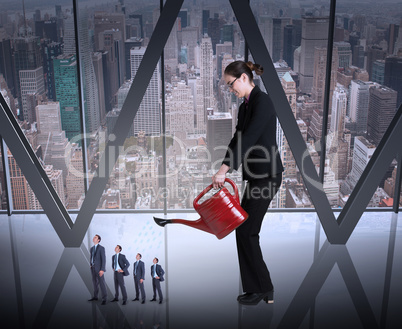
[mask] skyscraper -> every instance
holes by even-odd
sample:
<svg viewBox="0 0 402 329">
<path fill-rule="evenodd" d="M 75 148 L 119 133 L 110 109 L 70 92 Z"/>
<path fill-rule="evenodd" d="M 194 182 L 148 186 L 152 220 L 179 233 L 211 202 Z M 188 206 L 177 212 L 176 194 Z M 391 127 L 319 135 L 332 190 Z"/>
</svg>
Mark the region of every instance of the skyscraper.
<svg viewBox="0 0 402 329">
<path fill-rule="evenodd" d="M 336 136 L 341 136 L 345 128 L 345 124 L 344 119 L 346 114 L 347 102 L 347 91 L 342 85 L 338 84 L 335 89 L 333 94 L 332 105 L 331 117 L 330 128 L 331 132 Z"/>
<path fill-rule="evenodd" d="M 211 109 L 210 113 L 207 118 L 207 144 L 208 150 L 211 155 L 211 159 L 213 166 L 217 167 L 218 162 L 220 166 L 220 163 L 223 159 L 225 155 L 226 151 L 226 147 L 229 143 L 232 136 L 232 117 L 230 113 L 224 112 L 215 112 Z"/>
<path fill-rule="evenodd" d="M 402 103 L 402 57 L 390 56 L 385 59 L 384 78 L 384 85 L 387 86 L 398 92 L 397 101 L 397 107 Z"/>
<path fill-rule="evenodd" d="M 46 78 L 45 82 L 46 86 L 48 99 L 55 100 L 56 98 L 54 87 L 54 80 L 53 63 L 53 59 L 63 53 L 63 44 L 56 42 L 47 42 L 45 41 L 43 45 L 44 74 Z"/>
<path fill-rule="evenodd" d="M 364 134 L 367 130 L 367 122 L 369 107 L 369 90 L 372 83 L 359 80 L 352 80 L 350 85 L 349 106 L 349 117 L 352 122 L 356 123 L 355 133 Z"/>
<path fill-rule="evenodd" d="M 204 90 L 203 92 L 204 96 L 204 106 L 205 120 L 206 118 L 206 112 L 207 108 L 214 108 L 215 104 L 214 103 L 213 76 L 213 59 L 212 42 L 210 37 L 203 37 L 201 43 L 200 52 L 201 50 L 201 70 L 200 75 L 202 83 Z"/>
<path fill-rule="evenodd" d="M 315 47 L 326 47 L 328 35 L 328 27 L 329 21 L 328 17 L 322 17 L 302 16 L 302 34 L 301 43 L 300 66 L 300 88 L 302 92 L 310 93 L 313 85 L 314 56 Z"/>
<path fill-rule="evenodd" d="M 158 63 L 154 71 L 137 113 L 134 119 L 134 134 L 137 135 L 141 131 L 145 131 L 146 135 L 151 136 L 156 136 L 160 135 L 161 131 L 160 99 L 161 95 L 159 64 Z M 131 71 L 131 75 L 134 79 L 140 65 L 146 49 L 146 47 L 140 47 L 136 48 L 132 48 L 130 52 Z"/>
<path fill-rule="evenodd" d="M 352 52 L 350 43 L 342 41 L 340 42 L 334 42 L 334 47 L 336 47 L 338 52 L 338 59 L 339 57 L 338 67 L 341 68 L 347 69 L 348 67 L 352 65 Z"/>
<path fill-rule="evenodd" d="M 166 132 L 172 135 L 177 132 L 181 132 L 194 133 L 195 129 L 194 121 L 195 121 L 193 97 L 192 93 L 191 88 L 186 85 L 184 81 L 179 81 L 171 90 L 170 95 L 167 95 L 166 102 L 166 115 L 167 117 Z"/>
<path fill-rule="evenodd" d="M 13 53 L 15 68 L 16 83 L 17 91 L 17 95 L 19 99 L 20 109 L 20 119 L 26 119 L 23 116 L 23 108 L 20 106 L 23 102 L 21 95 L 20 82 L 20 70 L 35 70 L 43 65 L 43 62 L 40 44 L 40 38 L 35 36 L 31 36 L 29 37 L 18 37 L 13 40 L 13 47 L 14 51 Z"/>
<path fill-rule="evenodd" d="M 53 60 L 56 98 L 60 105 L 62 128 L 66 133 L 68 139 L 70 140 L 81 133 L 80 122 L 81 122 L 79 98 L 77 84 L 78 86 L 76 59 L 74 55 L 61 55 Z"/>
<path fill-rule="evenodd" d="M 397 100 L 397 92 L 390 88 L 382 85 L 370 88 L 369 113 L 368 111 L 367 131 L 368 139 L 373 141 L 373 143 L 377 146 L 382 138 L 397 110 L 396 104 Z"/>
<path fill-rule="evenodd" d="M 4 77 L 10 91 L 16 98 L 16 89 L 14 77 L 12 58 L 12 54 L 11 39 L 7 38 L 2 39 L 0 35 L 0 72 Z"/>
<path fill-rule="evenodd" d="M 36 122 L 35 108 L 36 104 L 32 104 L 28 100 L 29 95 L 45 95 L 45 85 L 44 81 L 43 66 L 37 67 L 39 68 L 28 70 L 20 70 L 19 73 L 20 89 L 22 104 L 23 116 L 25 120 L 31 123 Z"/>
</svg>

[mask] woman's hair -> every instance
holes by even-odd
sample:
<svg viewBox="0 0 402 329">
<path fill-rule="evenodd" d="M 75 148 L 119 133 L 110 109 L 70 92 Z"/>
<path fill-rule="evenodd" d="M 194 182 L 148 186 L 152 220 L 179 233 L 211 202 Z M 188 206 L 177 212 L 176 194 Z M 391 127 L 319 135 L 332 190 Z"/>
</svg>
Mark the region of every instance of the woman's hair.
<svg viewBox="0 0 402 329">
<path fill-rule="evenodd" d="M 250 81 L 253 81 L 253 75 L 252 70 L 253 72 L 254 70 L 257 75 L 262 75 L 263 73 L 263 68 L 261 65 L 252 63 L 251 61 L 247 62 L 241 61 L 235 61 L 231 63 L 225 68 L 224 74 L 230 75 L 236 78 L 238 78 L 244 73 L 249 77 Z"/>
</svg>

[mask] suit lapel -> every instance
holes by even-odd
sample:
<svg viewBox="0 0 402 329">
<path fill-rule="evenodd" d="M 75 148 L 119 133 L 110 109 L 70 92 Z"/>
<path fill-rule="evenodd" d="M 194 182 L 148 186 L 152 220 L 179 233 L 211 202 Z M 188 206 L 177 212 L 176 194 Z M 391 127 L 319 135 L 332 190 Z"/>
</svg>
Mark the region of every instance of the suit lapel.
<svg viewBox="0 0 402 329">
<path fill-rule="evenodd" d="M 245 127 L 247 127 L 247 125 L 250 119 L 252 110 L 252 105 L 256 95 L 260 90 L 258 86 L 255 86 L 251 92 L 249 99 L 249 102 L 247 108 L 246 107 L 245 102 L 243 103 L 242 104 L 241 108 L 243 108 L 243 115 L 244 121 L 241 126 L 241 130 L 244 130 Z"/>
</svg>

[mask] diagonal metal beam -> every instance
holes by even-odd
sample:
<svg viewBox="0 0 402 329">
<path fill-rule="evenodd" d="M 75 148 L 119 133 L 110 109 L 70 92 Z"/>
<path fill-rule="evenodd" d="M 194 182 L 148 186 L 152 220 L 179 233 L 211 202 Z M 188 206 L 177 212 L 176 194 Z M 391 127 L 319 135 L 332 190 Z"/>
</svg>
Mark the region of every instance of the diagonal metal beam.
<svg viewBox="0 0 402 329">
<path fill-rule="evenodd" d="M 47 175 L 23 132 L 20 127 L 4 98 L 0 92 L 0 129 L 2 136 L 28 182 L 49 218 L 50 222 L 64 244 L 66 243 L 69 231 L 73 224 L 71 219 L 67 211 L 53 187 Z"/>
<path fill-rule="evenodd" d="M 262 76 L 262 80 L 274 104 L 280 123 L 291 148 L 294 157 L 302 175 L 311 198 L 315 206 L 324 230 L 331 243 L 338 241 L 339 232 L 337 223 L 316 171 L 291 109 L 288 101 L 275 69 L 273 63 L 255 19 L 250 7 L 245 1 L 240 1 L 230 0 L 234 12 L 244 36 L 255 61 L 264 67 L 264 72 Z"/>
<path fill-rule="evenodd" d="M 311 266 L 299 288 L 296 294 L 289 305 L 280 322 L 277 328 L 299 328 L 309 309 L 310 309 L 336 263 L 338 265 L 343 279 L 345 283 L 359 317 L 364 328 L 379 328 L 372 309 L 346 246 L 344 245 L 332 245 L 326 241 L 323 245 L 316 259 Z"/>
<path fill-rule="evenodd" d="M 168 0 L 165 5 L 153 33 L 133 82 L 116 123 L 112 135 L 110 135 L 103 154 L 100 160 L 100 164 L 92 181 L 80 211 L 78 215 L 70 236 L 69 242 L 69 246 L 79 246 L 82 241 L 91 221 L 103 192 L 108 181 L 109 176 L 119 156 L 119 150 L 123 145 L 150 81 L 155 68 L 172 29 L 177 16 L 184 0 Z"/>
</svg>

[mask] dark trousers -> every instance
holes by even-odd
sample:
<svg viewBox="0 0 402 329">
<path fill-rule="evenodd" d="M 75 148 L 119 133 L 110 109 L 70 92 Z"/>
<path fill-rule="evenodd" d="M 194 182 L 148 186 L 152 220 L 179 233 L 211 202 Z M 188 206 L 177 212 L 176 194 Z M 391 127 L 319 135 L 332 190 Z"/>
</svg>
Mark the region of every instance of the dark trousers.
<svg viewBox="0 0 402 329">
<path fill-rule="evenodd" d="M 281 173 L 273 177 L 262 179 L 251 180 L 247 183 L 242 200 L 241 205 L 250 217 L 240 226 L 236 230 L 236 238 L 239 262 L 243 291 L 251 293 L 267 292 L 273 289 L 269 271 L 264 261 L 260 247 L 259 240 L 259 233 L 261 228 L 262 222 L 270 203 L 280 187 L 282 179 Z"/>
<path fill-rule="evenodd" d="M 99 287 L 100 285 L 102 296 L 102 300 L 105 301 L 106 301 L 107 297 L 106 287 L 105 283 L 105 279 L 104 274 L 101 276 L 99 276 L 99 272 L 96 272 L 94 266 L 91 267 L 92 280 L 94 289 L 94 293 L 93 297 L 98 298 Z"/>
<path fill-rule="evenodd" d="M 145 300 L 146 297 L 144 288 L 144 284 L 142 283 L 140 283 L 140 277 L 135 275 L 134 276 L 134 284 L 135 288 L 136 296 L 135 298 L 139 298 L 139 294 L 141 291 L 141 296 L 142 300 Z"/>
<path fill-rule="evenodd" d="M 123 301 L 126 301 L 127 299 L 127 294 L 125 285 L 124 281 L 124 277 L 123 272 L 114 271 L 114 278 L 115 294 L 115 298 L 118 299 L 119 295 L 119 286 L 120 288 L 122 293 Z"/>
<path fill-rule="evenodd" d="M 163 297 L 160 284 L 160 280 L 155 278 L 152 278 L 153 294 L 153 298 L 156 299 L 156 291 L 158 292 L 159 300 L 162 301 L 163 299 Z"/>
</svg>

